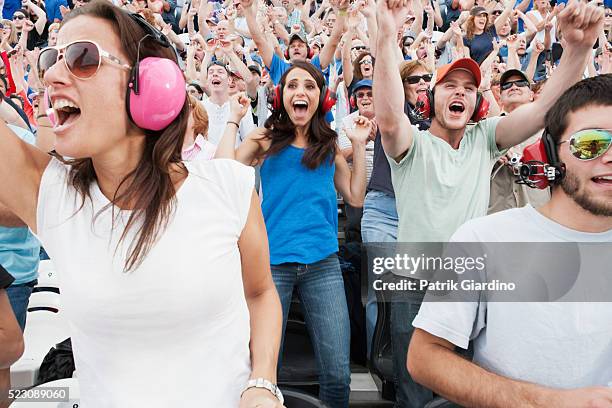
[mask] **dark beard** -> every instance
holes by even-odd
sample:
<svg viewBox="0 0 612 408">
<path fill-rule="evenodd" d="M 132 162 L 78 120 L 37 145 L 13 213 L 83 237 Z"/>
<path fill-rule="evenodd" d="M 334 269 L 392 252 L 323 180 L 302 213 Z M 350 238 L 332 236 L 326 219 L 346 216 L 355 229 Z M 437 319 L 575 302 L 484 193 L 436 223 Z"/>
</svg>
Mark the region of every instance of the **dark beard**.
<svg viewBox="0 0 612 408">
<path fill-rule="evenodd" d="M 582 186 L 578 177 L 571 172 L 567 171 L 565 176 L 562 181 L 561 186 L 562 190 L 582 208 L 595 216 L 612 217 L 612 202 L 604 203 L 593 200 L 586 192 L 582 191 Z"/>
</svg>

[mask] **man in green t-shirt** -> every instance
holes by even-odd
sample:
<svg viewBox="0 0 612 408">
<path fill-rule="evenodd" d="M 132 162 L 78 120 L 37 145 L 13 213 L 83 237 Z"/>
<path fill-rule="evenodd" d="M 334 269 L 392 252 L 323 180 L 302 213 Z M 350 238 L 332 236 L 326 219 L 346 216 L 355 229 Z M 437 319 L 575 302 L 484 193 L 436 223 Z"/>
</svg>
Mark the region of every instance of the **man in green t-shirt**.
<svg viewBox="0 0 612 408">
<path fill-rule="evenodd" d="M 558 29 L 563 32 L 564 48 L 560 63 L 537 99 L 516 109 L 507 116 L 485 119 L 472 126 L 467 126 L 476 111 L 481 75 L 478 65 L 470 59 L 460 59 L 438 69 L 430 100 L 432 123 L 428 131 L 420 131 L 411 125 L 404 111 L 404 98 L 402 82 L 398 68 L 392 61 L 398 61 L 396 35 L 412 6 L 412 0 L 379 0 L 377 7 L 377 59 L 386 62 L 375 66 L 373 88 L 375 112 L 384 150 L 389 160 L 399 220 L 398 231 L 398 242 L 446 242 L 459 226 L 470 219 L 486 215 L 490 191 L 489 179 L 493 165 L 505 150 L 524 141 L 544 127 L 544 116 L 564 91 L 581 79 L 589 54 L 603 26 L 603 11 L 592 5 L 577 1 L 570 2 L 558 15 Z M 433 397 L 432 393 L 414 382 L 406 370 L 406 355 L 412 332 L 412 321 L 419 309 L 423 293 L 410 293 L 409 299 L 391 303 L 391 336 L 393 348 L 394 370 L 399 383 L 397 394 L 397 407 L 422 407 Z M 484 93 L 491 89 L 480 89 Z"/>
</svg>

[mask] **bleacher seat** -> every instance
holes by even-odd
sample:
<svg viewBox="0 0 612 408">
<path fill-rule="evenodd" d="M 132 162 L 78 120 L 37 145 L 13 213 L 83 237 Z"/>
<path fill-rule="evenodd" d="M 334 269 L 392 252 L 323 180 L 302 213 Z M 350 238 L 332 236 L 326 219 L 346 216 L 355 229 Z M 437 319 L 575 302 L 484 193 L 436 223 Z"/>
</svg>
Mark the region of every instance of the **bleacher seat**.
<svg viewBox="0 0 612 408">
<path fill-rule="evenodd" d="M 24 388 L 34 386 L 42 361 L 51 348 L 56 344 L 70 337 L 68 326 L 62 314 L 46 310 L 38 310 L 28 313 L 26 327 L 24 335 L 25 350 L 22 356 L 11 368 L 11 382 L 14 388 Z"/>
<path fill-rule="evenodd" d="M 48 310 L 57 313 L 60 309 L 60 294 L 50 291 L 36 291 L 31 294 L 29 301 L 28 308 L 28 312 L 32 312 L 42 310 Z"/>
<path fill-rule="evenodd" d="M 378 306 L 377 319 L 373 335 L 369 365 L 371 372 L 380 378 L 382 385 L 382 397 L 388 400 L 395 400 L 395 392 L 392 349 L 390 321 L 390 304 L 391 300 L 389 292 L 381 291 L 376 291 L 377 303 Z M 378 278 L 386 282 L 394 279 L 394 275 L 390 273 L 386 273 Z"/>
<path fill-rule="evenodd" d="M 289 389 L 285 389 L 281 388 L 285 400 L 284 404 L 286 408 L 327 408 L 328 406 L 313 396 L 300 391 Z"/>
<path fill-rule="evenodd" d="M 51 291 L 59 293 L 59 281 L 58 274 L 53 264 L 50 260 L 44 260 L 40 262 L 38 272 L 38 283 L 32 292 L 45 291 Z"/>
</svg>

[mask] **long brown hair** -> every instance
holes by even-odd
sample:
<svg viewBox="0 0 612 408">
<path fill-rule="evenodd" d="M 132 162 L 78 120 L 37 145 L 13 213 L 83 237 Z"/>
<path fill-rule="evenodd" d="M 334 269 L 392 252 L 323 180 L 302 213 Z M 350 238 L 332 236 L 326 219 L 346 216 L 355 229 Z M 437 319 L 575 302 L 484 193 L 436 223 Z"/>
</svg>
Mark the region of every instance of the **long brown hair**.
<svg viewBox="0 0 612 408">
<path fill-rule="evenodd" d="M 472 40 L 474 38 L 475 32 L 475 16 L 470 15 L 467 20 L 465 24 L 465 28 L 466 32 L 465 36 L 468 40 Z M 490 30 L 490 29 L 493 25 L 494 24 L 489 24 L 488 19 L 488 15 L 487 18 L 487 22 L 485 23 L 485 27 L 483 33 L 483 34 Z"/>
<path fill-rule="evenodd" d="M 326 114 L 323 110 L 322 105 L 326 89 L 324 77 L 321 72 L 308 62 L 301 61 L 295 63 L 284 73 L 279 82 L 280 91 L 280 107 L 273 110 L 271 115 L 264 124 L 266 130 L 264 138 L 271 140 L 271 144 L 264 156 L 268 157 L 278 153 L 291 144 L 295 138 L 295 126 L 291 121 L 283 103 L 282 96 L 288 74 L 295 69 L 302 69 L 308 72 L 315 81 L 321 92 L 321 96 L 316 111 L 309 124 L 308 135 L 308 146 L 302 158 L 302 164 L 309 169 L 315 169 L 326 160 L 333 161 L 336 150 L 336 144 L 337 134 L 330 127 L 325 118 Z"/>
<path fill-rule="evenodd" d="M 181 151 L 189 114 L 189 105 L 185 103 L 179 115 L 169 126 L 159 131 L 145 130 L 145 146 L 140 162 L 120 183 L 109 205 L 105 206 L 95 217 L 103 211 L 113 208 L 113 226 L 116 220 L 114 211 L 116 203 L 133 203 L 133 210 L 118 243 L 122 242 L 131 228 L 136 228 L 137 235 L 130 244 L 129 251 L 124 267 L 125 272 L 131 271 L 138 267 L 165 229 L 174 211 L 176 198 L 176 191 L 170 173 L 172 167 L 178 167 L 187 173 L 181 159 Z M 90 3 L 74 10 L 64 19 L 62 25 L 80 16 L 91 16 L 109 21 L 118 35 L 130 65 L 134 66 L 137 62 L 137 47 L 141 38 L 145 36 L 144 30 L 124 11 L 105 0 L 95 0 Z M 82 197 L 81 209 L 90 195 L 90 187 L 97 179 L 92 160 L 88 158 L 65 160 L 56 154 L 57 158 L 70 165 L 69 182 Z M 152 56 L 166 58 L 176 61 L 175 55 L 170 48 L 165 48 L 152 41 L 144 40 L 140 50 L 140 59 Z"/>
<path fill-rule="evenodd" d="M 374 59 L 371 53 L 366 51 L 365 52 L 361 52 L 357 57 L 353 63 L 353 82 L 355 83 L 363 79 L 363 75 L 362 74 L 360 61 L 367 56 L 369 55 L 372 60 L 372 67 L 374 64 Z M 372 72 L 373 74 L 373 70 L 372 68 Z"/>
<path fill-rule="evenodd" d="M 208 139 L 208 134 L 209 120 L 207 112 L 203 105 L 194 97 L 189 94 L 189 102 L 193 119 L 193 123 L 194 135 L 196 137 L 200 134 L 206 139 Z"/>
</svg>

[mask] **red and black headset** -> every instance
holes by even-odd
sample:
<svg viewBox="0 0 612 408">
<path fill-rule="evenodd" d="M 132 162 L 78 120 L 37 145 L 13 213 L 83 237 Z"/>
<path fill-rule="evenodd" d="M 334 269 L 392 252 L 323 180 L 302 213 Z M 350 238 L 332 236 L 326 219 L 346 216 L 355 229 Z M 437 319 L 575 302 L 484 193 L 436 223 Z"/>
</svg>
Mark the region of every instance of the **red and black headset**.
<svg viewBox="0 0 612 408">
<path fill-rule="evenodd" d="M 332 97 L 328 87 L 324 85 L 320 93 L 320 98 L 319 103 L 322 108 L 324 113 L 328 113 L 332 109 L 336 102 L 336 99 Z M 280 83 L 274 87 L 274 96 L 272 106 L 273 110 L 277 110 L 281 108 L 282 104 L 282 87 Z"/>
<path fill-rule="evenodd" d="M 430 119 L 435 116 L 434 103 L 434 93 L 429 89 L 424 93 L 419 94 L 417 100 L 416 109 L 423 119 Z M 478 122 L 486 117 L 489 111 L 489 103 L 480 92 L 478 92 L 474 111 L 470 119 L 473 122 Z"/>
<path fill-rule="evenodd" d="M 541 138 L 532 144 L 527 146 L 523 151 L 522 157 L 515 159 L 511 162 L 515 174 L 518 178 L 517 183 L 526 185 L 532 188 L 543 189 L 560 183 L 566 174 L 565 164 L 560 161 L 557 151 L 557 146 L 552 136 L 546 128 Z"/>
</svg>

